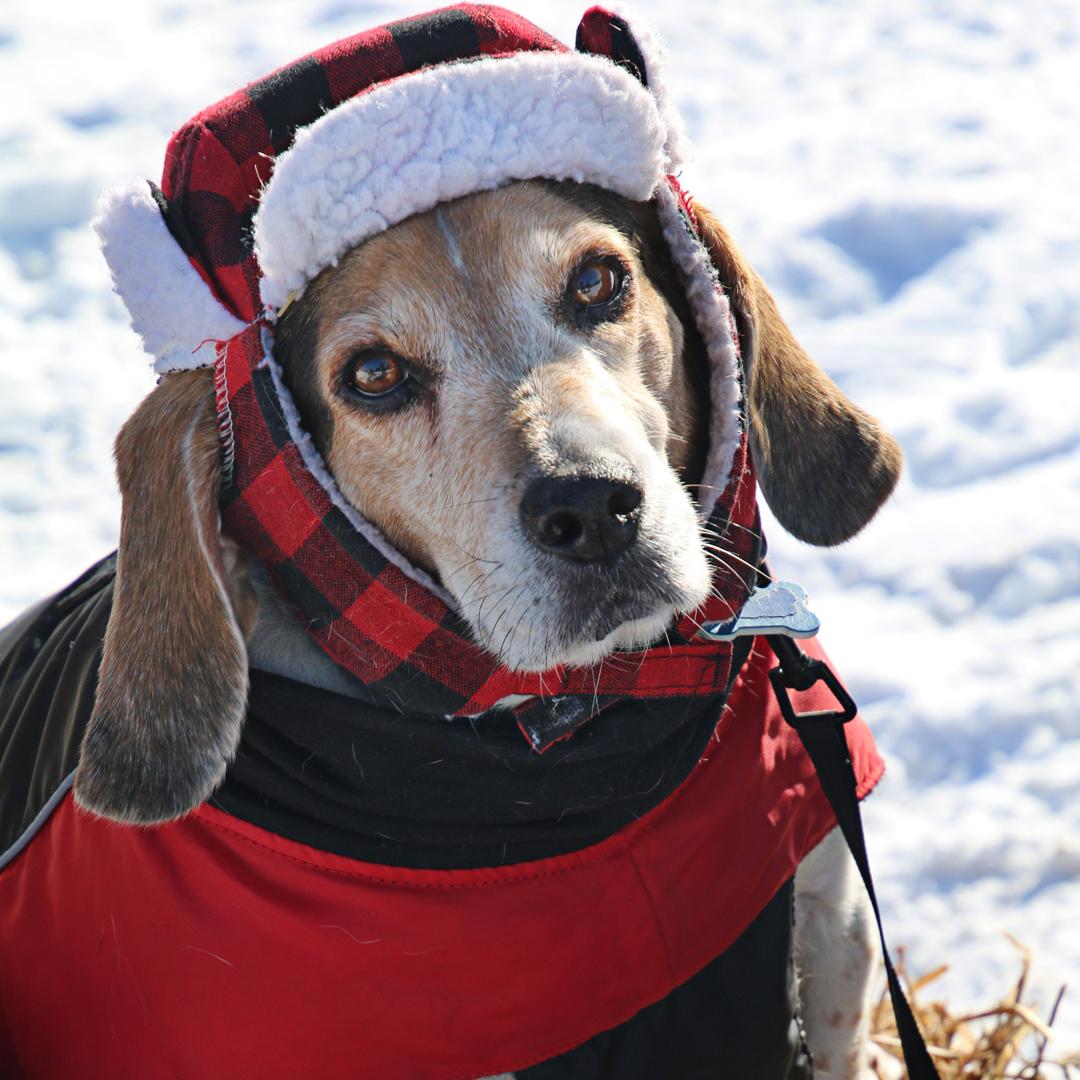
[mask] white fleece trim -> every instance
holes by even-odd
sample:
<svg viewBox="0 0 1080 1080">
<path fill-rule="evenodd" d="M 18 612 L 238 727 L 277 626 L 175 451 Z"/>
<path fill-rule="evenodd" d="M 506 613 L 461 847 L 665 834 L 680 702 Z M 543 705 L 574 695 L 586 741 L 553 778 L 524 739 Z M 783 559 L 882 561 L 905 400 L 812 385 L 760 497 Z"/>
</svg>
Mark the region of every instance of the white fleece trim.
<svg viewBox="0 0 1080 1080">
<path fill-rule="evenodd" d="M 570 52 L 532 52 L 433 67 L 383 84 L 340 105 L 298 132 L 293 146 L 279 157 L 254 219 L 255 252 L 263 275 L 260 295 L 270 314 L 361 241 L 437 204 L 517 180 L 540 178 L 593 183 L 635 201 L 648 201 L 671 166 L 664 151 L 669 131 L 653 96 L 634 77 L 605 58 Z"/>
<path fill-rule="evenodd" d="M 146 180 L 138 179 L 104 194 L 98 204 L 98 216 L 92 221 L 111 272 L 114 289 L 128 308 L 132 327 L 141 338 L 145 350 L 154 358 L 153 365 L 157 374 L 212 366 L 215 360 L 214 348 L 202 349 L 202 344 L 210 339 L 225 340 L 240 332 L 245 326 L 217 300 L 170 233 Z"/>
<path fill-rule="evenodd" d="M 709 254 L 701 242 L 687 232 L 680 215 L 677 198 L 666 182 L 657 193 L 656 202 L 659 222 L 675 263 L 681 273 L 685 294 L 708 355 L 710 370 L 710 393 L 712 412 L 709 448 L 698 499 L 698 515 L 706 521 L 727 486 L 742 431 L 741 402 L 738 351 L 733 335 L 729 301 L 718 283 Z"/>
<path fill-rule="evenodd" d="M 386 538 L 377 527 L 357 511 L 342 493 L 310 436 L 302 426 L 299 411 L 285 383 L 281 369 L 272 354 L 273 340 L 270 330 L 264 325 L 261 335 L 263 358 L 259 366 L 266 365 L 269 370 L 290 437 L 297 447 L 305 466 L 326 493 L 335 507 L 342 512 L 351 525 L 387 559 L 408 577 L 424 586 L 453 610 L 457 610 L 456 600 L 424 571 L 410 563 Z"/>
</svg>

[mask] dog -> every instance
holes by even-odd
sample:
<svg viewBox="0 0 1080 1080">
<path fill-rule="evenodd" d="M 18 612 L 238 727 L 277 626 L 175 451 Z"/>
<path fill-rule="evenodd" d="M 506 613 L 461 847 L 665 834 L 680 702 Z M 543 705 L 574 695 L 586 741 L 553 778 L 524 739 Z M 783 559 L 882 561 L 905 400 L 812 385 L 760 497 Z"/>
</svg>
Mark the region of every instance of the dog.
<svg viewBox="0 0 1080 1080">
<path fill-rule="evenodd" d="M 335 268 L 324 272 L 280 321 L 277 355 L 314 438 L 343 492 L 403 550 L 456 596 L 477 639 L 518 669 L 580 663 L 649 643 L 679 609 L 699 606 L 707 593 L 706 552 L 689 496 L 703 466 L 702 363 L 685 313 L 680 315 L 647 206 L 631 206 L 598 192 L 527 181 L 467 198 L 410 219 L 355 249 Z M 208 372 L 168 376 L 127 423 L 117 441 L 117 464 L 125 506 L 121 550 L 126 572 L 108 629 L 98 701 L 135 701 L 149 683 L 186 724 L 198 725 L 204 686 L 219 700 L 244 697 L 246 683 L 217 665 L 244 648 L 251 666 L 344 694 L 356 693 L 353 681 L 304 635 L 267 580 L 215 524 L 220 475 L 217 422 Z M 743 339 L 751 343 L 749 394 L 755 465 L 774 513 L 796 536 L 819 543 L 840 543 L 875 513 L 895 462 L 888 438 L 839 392 L 792 338 L 765 289 L 715 217 L 697 206 L 711 253 L 727 271 Z M 834 833 L 804 861 L 796 876 L 796 949 L 802 1017 L 819 1076 L 864 1076 L 874 969 L 873 922 L 844 842 Z M 604 613 L 619 564 L 564 553 L 532 525 L 526 494 L 537 477 L 601 477 L 600 499 L 627 475 L 636 478 L 641 505 L 659 509 L 636 520 L 636 537 L 620 558 L 643 559 L 627 576 L 644 584 L 611 618 L 617 630 L 583 621 L 581 611 Z M 551 299 L 592 286 L 598 265 L 635 282 L 616 314 L 569 356 Z M 197 652 L 165 652 L 144 629 L 148 609 L 202 644 Z M 75 793 L 90 810 L 112 809 L 90 784 Z M 590 503 L 584 502 L 582 531 L 588 540 Z M 601 289 L 615 289 L 600 271 Z"/>
<path fill-rule="evenodd" d="M 733 552 L 717 548 L 696 510 L 709 478 L 710 426 L 715 424 L 707 352 L 653 203 L 636 201 L 587 183 L 530 178 L 442 202 L 362 241 L 321 272 L 277 315 L 273 355 L 315 449 L 344 499 L 454 604 L 474 641 L 512 673 L 599 665 L 645 648 L 710 597 L 713 565 Z M 246 710 L 250 669 L 357 701 L 369 700 L 364 685 L 307 635 L 269 573 L 220 523 L 222 411 L 214 371 L 168 373 L 122 428 L 115 455 L 123 503 L 119 564 L 91 718 L 74 781 L 74 800 L 91 814 L 142 825 L 175 819 L 206 799 L 223 779 Z M 861 530 L 889 496 L 901 467 L 898 446 L 876 421 L 849 401 L 796 342 L 765 287 L 714 215 L 694 202 L 695 223 L 730 304 L 744 369 L 749 448 L 757 480 L 777 520 L 795 537 L 819 545 L 838 544 Z M 817 1078 L 870 1077 L 869 1011 L 877 959 L 872 915 L 842 838 L 835 829 L 803 859 L 794 878 L 794 951 L 800 1023 Z M 168 740 L 160 742 L 143 716 L 167 717 Z"/>
</svg>

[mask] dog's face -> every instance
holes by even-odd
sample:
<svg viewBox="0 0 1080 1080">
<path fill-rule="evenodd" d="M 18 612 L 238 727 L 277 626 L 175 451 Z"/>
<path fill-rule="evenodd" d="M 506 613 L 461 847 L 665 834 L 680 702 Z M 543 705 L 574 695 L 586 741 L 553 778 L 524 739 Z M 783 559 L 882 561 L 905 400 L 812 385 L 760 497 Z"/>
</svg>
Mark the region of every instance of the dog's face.
<svg viewBox="0 0 1080 1080">
<path fill-rule="evenodd" d="M 707 597 L 710 576 L 693 502 L 680 476 L 698 439 L 694 388 L 684 357 L 684 327 L 656 284 L 647 237 L 632 214 L 608 200 L 605 214 L 552 184 L 521 183 L 459 200 L 413 218 L 366 242 L 317 280 L 285 318 L 276 353 L 324 456 L 344 495 L 415 562 L 434 573 L 458 604 L 478 640 L 511 668 L 536 670 L 592 662 L 616 648 L 642 647 L 659 635 L 675 613 L 695 609 Z"/>
<path fill-rule="evenodd" d="M 582 663 L 649 642 L 676 614 L 704 601 L 710 577 L 689 486 L 701 475 L 708 423 L 707 370 L 651 205 L 632 205 L 576 186 L 531 182 L 469 197 L 404 222 L 363 244 L 313 283 L 280 320 L 274 349 L 303 417 L 345 496 L 413 561 L 439 577 L 483 643 L 516 669 Z M 200 804 L 219 783 L 236 749 L 247 701 L 247 640 L 257 616 L 243 556 L 218 530 L 219 460 L 212 371 L 169 374 L 139 408 L 117 438 L 118 474 L 124 501 L 117 580 L 93 713 L 82 748 L 74 792 L 82 807 L 117 820 L 150 823 L 176 818 Z M 796 343 L 763 285 L 717 220 L 697 205 L 697 221 L 735 315 L 746 372 L 751 454 L 760 486 L 781 525 L 817 545 L 839 543 L 860 530 L 890 493 L 900 470 L 900 450 L 875 420 L 850 403 Z"/>
</svg>

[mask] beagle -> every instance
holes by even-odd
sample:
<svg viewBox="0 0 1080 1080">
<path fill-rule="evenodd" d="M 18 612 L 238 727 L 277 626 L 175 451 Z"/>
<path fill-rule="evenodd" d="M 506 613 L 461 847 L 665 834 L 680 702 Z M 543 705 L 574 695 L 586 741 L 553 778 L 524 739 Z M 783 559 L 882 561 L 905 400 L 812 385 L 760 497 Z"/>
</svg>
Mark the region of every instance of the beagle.
<svg viewBox="0 0 1080 1080">
<path fill-rule="evenodd" d="M 693 510 L 707 443 L 706 364 L 651 208 L 584 186 L 530 180 L 460 199 L 415 216 L 367 241 L 318 276 L 277 325 L 275 353 L 306 427 L 344 495 L 402 551 L 451 593 L 475 638 L 513 669 L 545 670 L 556 664 L 583 664 L 649 643 L 679 613 L 694 609 L 707 597 L 709 540 Z M 353 679 L 311 643 L 263 573 L 217 525 L 221 460 L 211 372 L 168 374 L 123 428 L 115 451 L 124 503 L 118 585 L 107 633 L 93 724 L 124 717 L 125 738 L 136 740 L 149 692 L 183 747 L 206 743 L 207 716 L 229 708 L 243 716 L 248 666 L 346 695 L 360 693 Z M 814 544 L 838 544 L 862 528 L 890 493 L 901 465 L 897 445 L 871 417 L 851 403 L 797 344 L 764 286 L 712 213 L 694 205 L 705 241 L 731 298 L 748 372 L 751 452 L 759 481 L 775 515 L 792 534 Z M 834 833 L 804 860 L 795 878 L 795 952 L 802 1019 L 818 1077 L 869 1077 L 868 1000 L 876 969 L 871 916 L 843 841 Z M 157 756 L 152 786 L 124 775 L 134 759 L 87 737 L 74 795 L 90 811 L 135 822 L 160 819 L 158 806 L 131 802 L 131 790 L 179 790 L 183 805 L 196 805 L 220 779 L 220 770 L 189 773 L 187 753 Z"/>
</svg>

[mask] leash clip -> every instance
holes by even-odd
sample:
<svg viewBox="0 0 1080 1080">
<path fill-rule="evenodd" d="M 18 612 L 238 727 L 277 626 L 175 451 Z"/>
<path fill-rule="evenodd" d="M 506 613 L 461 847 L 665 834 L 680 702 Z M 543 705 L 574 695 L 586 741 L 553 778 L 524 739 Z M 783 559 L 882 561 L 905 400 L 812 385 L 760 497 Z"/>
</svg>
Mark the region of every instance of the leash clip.
<svg viewBox="0 0 1080 1080">
<path fill-rule="evenodd" d="M 782 714 L 787 723 L 796 729 L 800 724 L 824 720 L 845 724 L 857 715 L 857 706 L 836 675 L 824 661 L 809 657 L 789 638 L 771 635 L 768 639 L 780 663 L 768 673 Z M 788 691 L 807 691 L 819 682 L 824 682 L 840 707 L 840 711 L 820 710 L 797 714 Z"/>
</svg>

